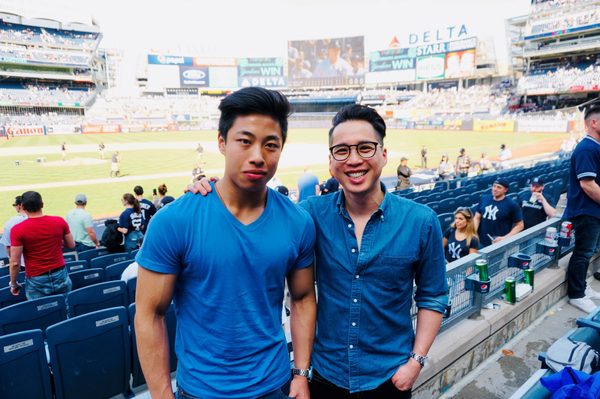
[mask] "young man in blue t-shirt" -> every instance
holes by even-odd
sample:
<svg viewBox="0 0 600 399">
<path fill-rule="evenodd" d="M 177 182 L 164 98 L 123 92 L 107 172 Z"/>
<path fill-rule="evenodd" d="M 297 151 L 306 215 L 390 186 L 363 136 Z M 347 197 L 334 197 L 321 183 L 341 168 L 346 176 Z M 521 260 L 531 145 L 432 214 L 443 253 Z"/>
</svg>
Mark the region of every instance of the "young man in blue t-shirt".
<svg viewBox="0 0 600 399">
<path fill-rule="evenodd" d="M 221 101 L 218 142 L 219 149 L 225 157 L 225 174 L 213 187 L 213 193 L 205 197 L 187 194 L 156 214 L 136 259 L 139 265 L 136 299 L 136 330 L 141 363 L 152 397 L 172 397 L 164 314 L 173 298 L 176 309 L 178 324 L 176 341 L 178 397 L 199 397 L 205 399 L 239 399 L 272 398 L 287 395 L 298 398 L 309 398 L 308 378 L 316 314 L 313 268 L 314 258 L 315 227 L 309 214 L 266 186 L 275 173 L 287 133 L 288 100 L 278 92 L 254 87 L 239 90 Z M 281 310 L 286 275 L 291 297 L 291 331 L 293 340 L 295 367 L 291 374 L 285 337 L 281 325 Z"/>
<path fill-rule="evenodd" d="M 499 178 L 493 183 L 492 190 L 492 194 L 483 196 L 477 207 L 474 222 L 481 244 L 480 248 L 499 242 L 504 239 L 516 234 L 523 230 L 524 226 L 521 208 L 516 202 L 505 196 L 509 188 L 509 182 L 504 178 Z"/>
</svg>

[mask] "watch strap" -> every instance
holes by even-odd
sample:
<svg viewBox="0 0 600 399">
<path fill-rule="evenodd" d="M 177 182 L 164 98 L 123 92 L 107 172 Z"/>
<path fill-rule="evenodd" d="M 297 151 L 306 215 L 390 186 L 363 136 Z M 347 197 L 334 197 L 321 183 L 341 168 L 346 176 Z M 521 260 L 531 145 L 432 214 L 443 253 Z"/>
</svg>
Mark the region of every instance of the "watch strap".
<svg viewBox="0 0 600 399">
<path fill-rule="evenodd" d="M 417 354 L 413 352 L 411 352 L 410 355 L 410 357 L 417 361 L 420 365 L 422 369 L 425 365 L 428 358 L 427 356 L 422 356 Z"/>
<path fill-rule="evenodd" d="M 312 376 L 312 370 L 310 369 L 306 369 L 292 368 L 292 375 L 298 375 L 306 378 L 310 380 Z"/>
</svg>

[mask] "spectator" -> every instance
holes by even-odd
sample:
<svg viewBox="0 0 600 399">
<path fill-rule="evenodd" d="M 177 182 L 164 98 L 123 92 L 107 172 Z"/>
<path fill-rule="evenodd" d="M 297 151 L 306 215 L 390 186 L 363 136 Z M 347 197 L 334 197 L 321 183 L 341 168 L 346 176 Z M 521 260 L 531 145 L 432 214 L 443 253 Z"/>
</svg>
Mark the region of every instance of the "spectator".
<svg viewBox="0 0 600 399">
<path fill-rule="evenodd" d="M 85 209 L 87 205 L 87 197 L 83 194 L 78 194 L 75 198 L 75 202 L 76 208 L 70 211 L 67 215 L 66 219 L 76 245 L 75 249 L 78 252 L 82 252 L 86 250 L 94 249 L 100 247 L 94 228 L 92 217 Z"/>
<path fill-rule="evenodd" d="M 157 210 L 155 206 L 152 202 L 142 196 L 144 192 L 143 187 L 139 186 L 134 186 L 134 194 L 140 205 L 142 216 L 145 222 L 142 231 L 143 234 L 145 234 L 147 228 L 152 217 L 153 217 Z"/>
<path fill-rule="evenodd" d="M 26 281 L 25 289 L 27 298 L 32 299 L 57 294 L 67 294 L 71 289 L 72 283 L 68 276 L 62 251 L 63 245 L 69 248 L 75 248 L 75 243 L 65 220 L 56 216 L 48 216 L 43 214 L 43 202 L 40 193 L 29 191 L 22 194 L 22 206 L 28 218 L 11 229 L 10 290 L 14 296 L 18 296 L 21 286 L 17 281 L 17 277 L 20 270 L 21 254 L 24 258 Z"/>
<path fill-rule="evenodd" d="M 449 262 L 459 259 L 471 253 L 477 253 L 479 246 L 479 238 L 476 231 L 473 220 L 473 214 L 471 209 L 467 207 L 460 207 L 454 213 L 454 222 L 446 232 L 443 239 L 443 243 L 445 250 L 446 261 Z"/>
<path fill-rule="evenodd" d="M 457 157 L 457 161 L 455 173 L 458 178 L 463 178 L 468 176 L 470 165 L 470 159 L 466 152 L 465 148 L 461 148 L 459 152 L 459 156 Z"/>
<path fill-rule="evenodd" d="M 164 184 L 159 185 L 158 188 L 158 197 L 155 197 L 153 202 L 157 210 L 162 208 L 175 200 L 174 197 L 166 195 L 168 191 L 166 184 L 162 183 Z"/>
<path fill-rule="evenodd" d="M 586 282 L 587 272 L 590 260 L 597 249 L 596 246 L 600 236 L 600 99 L 596 99 L 593 103 L 587 105 L 584 114 L 585 128 L 587 135 L 576 147 L 571 157 L 570 164 L 570 182 L 567 193 L 568 199 L 564 217 L 572 222 L 575 233 L 575 246 L 569 262 L 567 273 L 567 292 L 570 304 L 587 313 L 593 312 L 597 308 L 592 299 L 600 299 L 600 294 L 592 289 Z"/>
<path fill-rule="evenodd" d="M 137 248 L 138 240 L 143 237 L 143 231 L 145 222 L 141 210 L 139 201 L 130 193 L 125 193 L 122 198 L 122 202 L 126 209 L 121 214 L 119 218 L 119 223 L 118 231 L 124 235 L 124 251 L 129 252 Z"/>
<path fill-rule="evenodd" d="M 407 163 L 408 159 L 405 157 L 401 157 L 400 164 L 397 169 L 397 181 L 396 190 L 400 191 L 411 187 L 410 177 L 412 173 L 411 169 L 408 167 Z"/>
<path fill-rule="evenodd" d="M 12 205 L 17 213 L 18 214 L 12 217 L 4 224 L 4 228 L 2 236 L 0 240 L 0 244 L 5 245 L 7 255 L 10 260 L 10 247 L 11 245 L 10 236 L 12 228 L 16 225 L 27 219 L 27 215 L 22 205 L 22 196 L 16 196 L 13 204 Z"/>
<path fill-rule="evenodd" d="M 120 173 L 120 158 L 118 150 L 117 152 L 113 153 L 111 160 L 111 168 L 110 177 L 114 177 L 112 176 L 119 177 Z"/>
<path fill-rule="evenodd" d="M 125 282 L 129 280 L 137 277 L 139 264 L 135 260 L 127 266 L 122 273 L 120 279 Z M 143 241 L 143 237 L 142 237 L 138 240 L 137 245 L 138 249 L 142 247 Z"/>
<path fill-rule="evenodd" d="M 524 224 L 524 229 L 527 229 L 545 221 L 549 217 L 554 217 L 556 214 L 556 210 L 550 202 L 543 196 L 544 184 L 543 179 L 539 177 L 535 177 L 531 182 L 530 186 L 531 196 L 528 200 L 526 199 L 522 200 L 521 205 Z"/>
<path fill-rule="evenodd" d="M 509 182 L 503 178 L 499 178 L 493 183 L 491 195 L 484 195 L 478 205 L 474 219 L 474 223 L 481 243 L 481 247 L 485 247 L 494 243 L 499 242 L 523 230 L 524 224 L 521 209 L 517 203 L 505 195 L 509 189 Z"/>
<path fill-rule="evenodd" d="M 326 195 L 334 193 L 338 191 L 339 189 L 339 183 L 336 178 L 332 176 L 327 180 L 320 186 L 320 195 Z"/>
<path fill-rule="evenodd" d="M 438 172 L 439 180 L 446 181 L 451 179 L 454 171 L 454 167 L 446 154 L 443 154 L 440 163 L 438 167 Z"/>
<path fill-rule="evenodd" d="M 304 169 L 304 173 L 299 177 L 298 182 L 298 202 L 299 202 L 311 196 L 316 195 L 316 190 L 319 183 L 318 177 L 311 173 L 307 165 Z"/>
</svg>

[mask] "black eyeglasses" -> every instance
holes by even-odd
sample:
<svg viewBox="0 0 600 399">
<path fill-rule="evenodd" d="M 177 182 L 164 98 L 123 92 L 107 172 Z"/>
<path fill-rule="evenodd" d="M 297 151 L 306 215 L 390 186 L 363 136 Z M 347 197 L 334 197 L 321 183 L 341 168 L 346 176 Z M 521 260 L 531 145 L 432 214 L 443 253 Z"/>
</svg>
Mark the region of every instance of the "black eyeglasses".
<svg viewBox="0 0 600 399">
<path fill-rule="evenodd" d="M 372 158 L 375 154 L 377 150 L 378 142 L 365 141 L 354 145 L 340 144 L 330 147 L 329 150 L 333 158 L 337 161 L 344 161 L 348 159 L 351 153 L 351 149 L 354 147 L 357 153 L 361 158 L 366 159 Z"/>
</svg>

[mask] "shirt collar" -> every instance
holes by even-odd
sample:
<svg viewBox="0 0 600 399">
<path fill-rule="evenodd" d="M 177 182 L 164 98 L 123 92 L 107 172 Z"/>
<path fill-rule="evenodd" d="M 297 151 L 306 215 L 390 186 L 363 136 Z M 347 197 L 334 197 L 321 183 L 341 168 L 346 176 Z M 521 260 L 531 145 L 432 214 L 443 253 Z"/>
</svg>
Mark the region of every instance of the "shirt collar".
<svg viewBox="0 0 600 399">
<path fill-rule="evenodd" d="M 380 180 L 380 188 L 384 195 L 383 201 L 382 201 L 377 210 L 374 214 L 380 214 L 383 219 L 384 212 L 388 207 L 389 197 L 390 195 L 387 190 L 384 184 Z M 346 214 L 347 212 L 345 205 L 345 197 L 343 193 L 343 190 L 339 190 L 336 194 L 338 196 L 336 200 L 336 204 L 339 214 L 342 215 Z"/>
<path fill-rule="evenodd" d="M 598 141 L 594 138 L 588 134 L 588 135 L 585 136 L 586 139 L 590 139 L 591 140 L 595 143 L 599 145 L 600 145 L 600 142 Z"/>
</svg>

